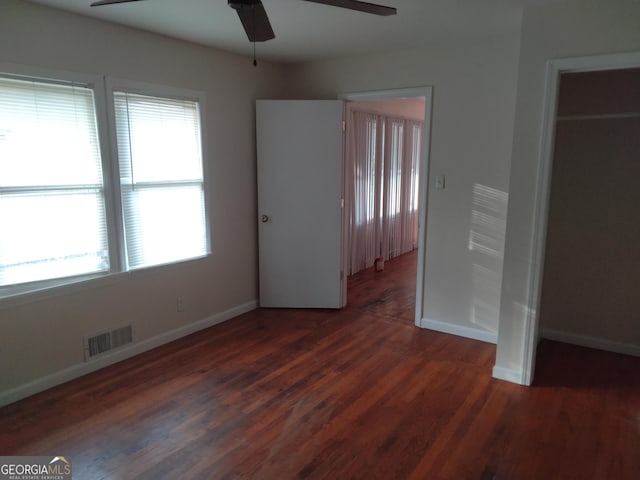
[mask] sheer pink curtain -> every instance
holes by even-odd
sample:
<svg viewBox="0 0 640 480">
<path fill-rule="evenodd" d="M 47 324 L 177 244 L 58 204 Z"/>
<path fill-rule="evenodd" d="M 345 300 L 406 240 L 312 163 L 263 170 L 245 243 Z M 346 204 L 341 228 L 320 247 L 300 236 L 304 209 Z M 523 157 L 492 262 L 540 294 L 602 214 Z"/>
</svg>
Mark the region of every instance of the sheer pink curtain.
<svg viewBox="0 0 640 480">
<path fill-rule="evenodd" d="M 348 233 L 349 237 L 349 274 L 357 272 L 372 265 L 375 259 L 380 253 L 379 243 L 381 224 L 379 220 L 381 211 L 381 191 L 378 186 L 380 182 L 382 162 L 377 160 L 381 155 L 382 139 L 378 131 L 380 120 L 378 116 L 362 112 L 352 111 L 348 122 L 347 141 L 347 160 L 348 164 L 346 184 L 349 225 Z"/>
<path fill-rule="evenodd" d="M 375 258 L 381 256 L 387 260 L 417 248 L 418 226 L 418 186 L 422 133 L 422 123 L 399 118 L 392 118 L 376 114 L 351 110 L 347 132 L 347 160 L 348 164 L 346 181 L 349 247 L 349 275 L 373 265 Z"/>
</svg>

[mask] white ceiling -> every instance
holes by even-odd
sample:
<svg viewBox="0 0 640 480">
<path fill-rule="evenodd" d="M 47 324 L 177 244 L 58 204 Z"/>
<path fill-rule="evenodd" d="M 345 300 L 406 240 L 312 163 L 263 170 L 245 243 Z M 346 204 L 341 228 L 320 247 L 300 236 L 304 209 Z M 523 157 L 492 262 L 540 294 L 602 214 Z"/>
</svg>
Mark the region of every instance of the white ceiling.
<svg viewBox="0 0 640 480">
<path fill-rule="evenodd" d="M 262 0 L 276 35 L 275 39 L 257 45 L 258 58 L 287 63 L 343 56 L 402 50 L 455 39 L 467 40 L 495 34 L 518 31 L 523 4 L 548 2 L 554 0 L 368 0 L 373 2 L 396 7 L 399 13 L 395 16 L 384 17 L 298 0 Z M 228 6 L 226 0 L 149 0 L 90 8 L 91 0 L 31 0 L 32 2 L 57 8 L 246 55 L 252 55 L 252 46 L 248 41 L 235 11 Z"/>
</svg>

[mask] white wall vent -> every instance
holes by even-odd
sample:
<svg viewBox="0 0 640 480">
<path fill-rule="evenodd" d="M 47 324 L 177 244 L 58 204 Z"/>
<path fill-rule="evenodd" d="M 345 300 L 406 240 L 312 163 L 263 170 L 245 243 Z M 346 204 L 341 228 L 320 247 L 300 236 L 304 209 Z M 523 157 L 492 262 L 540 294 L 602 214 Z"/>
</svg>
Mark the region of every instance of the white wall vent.
<svg viewBox="0 0 640 480">
<path fill-rule="evenodd" d="M 101 333 L 84 338 L 84 342 L 85 362 L 93 358 L 130 343 L 133 341 L 132 334 L 132 326 L 128 325 L 111 331 Z"/>
</svg>

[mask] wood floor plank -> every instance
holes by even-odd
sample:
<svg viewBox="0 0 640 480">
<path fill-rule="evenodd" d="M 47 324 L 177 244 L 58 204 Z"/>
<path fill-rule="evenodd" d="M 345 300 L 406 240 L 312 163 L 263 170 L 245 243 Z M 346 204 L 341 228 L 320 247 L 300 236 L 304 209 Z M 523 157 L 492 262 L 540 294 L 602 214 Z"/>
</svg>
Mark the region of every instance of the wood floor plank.
<svg viewBox="0 0 640 480">
<path fill-rule="evenodd" d="M 349 280 L 349 306 L 342 310 L 257 310 L 0 409 L 0 455 L 64 455 L 73 461 L 74 478 L 90 480 L 107 479 L 420 479 L 439 480 L 640 479 L 640 359 L 546 341 L 539 345 L 535 386 L 527 388 L 491 379 L 496 346 L 414 327 L 415 252 L 385 263 L 384 272 L 364 271 Z"/>
</svg>

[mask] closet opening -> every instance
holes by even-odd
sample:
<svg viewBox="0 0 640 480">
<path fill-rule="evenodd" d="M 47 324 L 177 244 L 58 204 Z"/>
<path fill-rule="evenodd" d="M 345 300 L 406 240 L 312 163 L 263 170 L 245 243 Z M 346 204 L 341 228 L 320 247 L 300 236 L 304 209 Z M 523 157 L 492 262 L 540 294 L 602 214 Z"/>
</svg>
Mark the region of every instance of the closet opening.
<svg viewBox="0 0 640 480">
<path fill-rule="evenodd" d="M 635 289 L 640 281 L 640 217 L 636 214 L 640 196 L 636 181 L 640 175 L 640 87 L 640 68 L 562 73 L 559 82 L 558 105 L 555 119 L 553 161 L 540 310 L 540 331 L 543 338 L 600 349 L 640 356 L 640 337 L 636 322 L 640 301 Z"/>
</svg>

